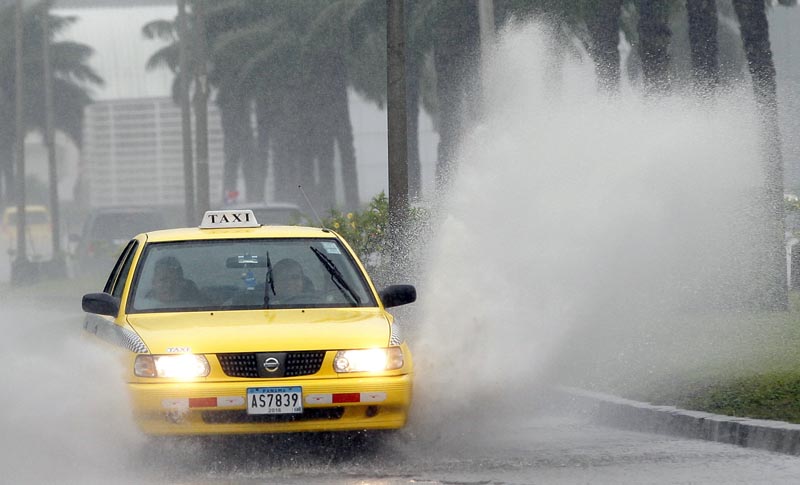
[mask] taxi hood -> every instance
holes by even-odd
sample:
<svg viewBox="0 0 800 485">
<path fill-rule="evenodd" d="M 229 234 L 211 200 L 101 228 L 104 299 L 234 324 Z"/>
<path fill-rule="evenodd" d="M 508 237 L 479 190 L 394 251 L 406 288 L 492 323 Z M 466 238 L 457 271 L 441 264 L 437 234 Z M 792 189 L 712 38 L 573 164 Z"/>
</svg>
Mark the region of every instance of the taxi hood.
<svg viewBox="0 0 800 485">
<path fill-rule="evenodd" d="M 144 341 L 152 354 L 159 354 L 180 352 L 201 353 L 256 352 L 268 351 L 323 350 L 380 347 L 389 345 L 391 329 L 386 313 L 378 308 L 361 309 L 315 309 L 257 310 L 175 313 L 153 313 L 131 314 L 127 316 L 128 322 Z"/>
</svg>

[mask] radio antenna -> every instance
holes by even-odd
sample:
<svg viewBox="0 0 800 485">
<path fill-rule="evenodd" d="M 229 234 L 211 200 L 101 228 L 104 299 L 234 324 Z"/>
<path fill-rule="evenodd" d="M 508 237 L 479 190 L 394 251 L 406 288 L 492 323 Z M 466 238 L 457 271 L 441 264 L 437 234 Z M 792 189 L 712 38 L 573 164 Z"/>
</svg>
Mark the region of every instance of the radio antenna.
<svg viewBox="0 0 800 485">
<path fill-rule="evenodd" d="M 312 212 L 316 218 L 321 228 L 327 230 L 322 220 L 311 203 L 311 202 L 301 185 L 298 185 L 298 188 Z"/>
</svg>

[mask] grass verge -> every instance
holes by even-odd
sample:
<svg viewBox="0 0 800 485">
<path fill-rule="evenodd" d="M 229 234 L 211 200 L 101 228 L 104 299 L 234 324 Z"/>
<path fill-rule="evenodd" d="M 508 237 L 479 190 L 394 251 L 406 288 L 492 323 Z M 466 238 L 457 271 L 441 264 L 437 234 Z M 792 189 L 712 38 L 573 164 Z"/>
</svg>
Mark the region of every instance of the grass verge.
<svg viewBox="0 0 800 485">
<path fill-rule="evenodd" d="M 567 384 L 648 402 L 727 415 L 800 423 L 800 294 L 791 294 L 791 311 L 671 316 L 653 315 L 611 320 L 581 327 L 564 347 L 556 364 L 561 381 Z"/>
</svg>

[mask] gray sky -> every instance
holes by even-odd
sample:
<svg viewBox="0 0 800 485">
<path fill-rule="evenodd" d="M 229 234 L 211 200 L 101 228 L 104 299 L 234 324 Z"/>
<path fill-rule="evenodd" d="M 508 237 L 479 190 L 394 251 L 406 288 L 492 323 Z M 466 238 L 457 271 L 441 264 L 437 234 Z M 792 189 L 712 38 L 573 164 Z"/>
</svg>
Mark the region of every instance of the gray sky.
<svg viewBox="0 0 800 485">
<path fill-rule="evenodd" d="M 150 55 L 164 44 L 160 42 L 145 39 L 141 32 L 142 26 L 153 19 L 174 19 L 177 9 L 173 6 L 127 6 L 125 7 L 101 7 L 68 9 L 60 7 L 53 12 L 59 15 L 70 15 L 78 18 L 75 24 L 63 34 L 63 38 L 85 43 L 95 49 L 95 54 L 89 62 L 105 80 L 105 86 L 95 91 L 95 98 L 99 100 L 161 96 L 169 95 L 173 75 L 165 68 L 145 73 L 145 64 Z M 72 3 L 115 3 L 110 1 L 105 2 L 73 0 L 69 2 L 57 2 L 57 5 Z M 172 3 L 170 2 L 145 2 L 150 3 Z"/>
</svg>

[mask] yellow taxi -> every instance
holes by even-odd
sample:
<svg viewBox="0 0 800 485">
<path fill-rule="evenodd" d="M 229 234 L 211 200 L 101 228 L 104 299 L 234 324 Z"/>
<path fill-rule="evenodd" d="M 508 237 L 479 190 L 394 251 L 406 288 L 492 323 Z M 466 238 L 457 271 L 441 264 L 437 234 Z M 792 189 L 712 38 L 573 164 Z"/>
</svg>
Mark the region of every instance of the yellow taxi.
<svg viewBox="0 0 800 485">
<path fill-rule="evenodd" d="M 45 261 L 52 258 L 52 228 L 50 214 L 47 208 L 41 205 L 26 205 L 25 209 L 26 247 L 26 256 L 32 261 Z M 7 250 L 10 256 L 15 257 L 17 245 L 17 206 L 9 206 L 3 212 L 2 224 Z"/>
<path fill-rule="evenodd" d="M 126 245 L 101 292 L 84 295 L 82 305 L 86 315 L 84 330 L 89 337 L 119 353 L 124 362 L 135 420 L 147 435 L 229 434 L 398 429 L 405 425 L 412 394 L 413 363 L 409 348 L 387 308 L 414 302 L 417 294 L 412 285 L 391 285 L 378 292 L 352 248 L 336 233 L 326 228 L 260 225 L 251 210 L 207 211 L 200 227 L 156 231 L 139 234 Z"/>
</svg>

